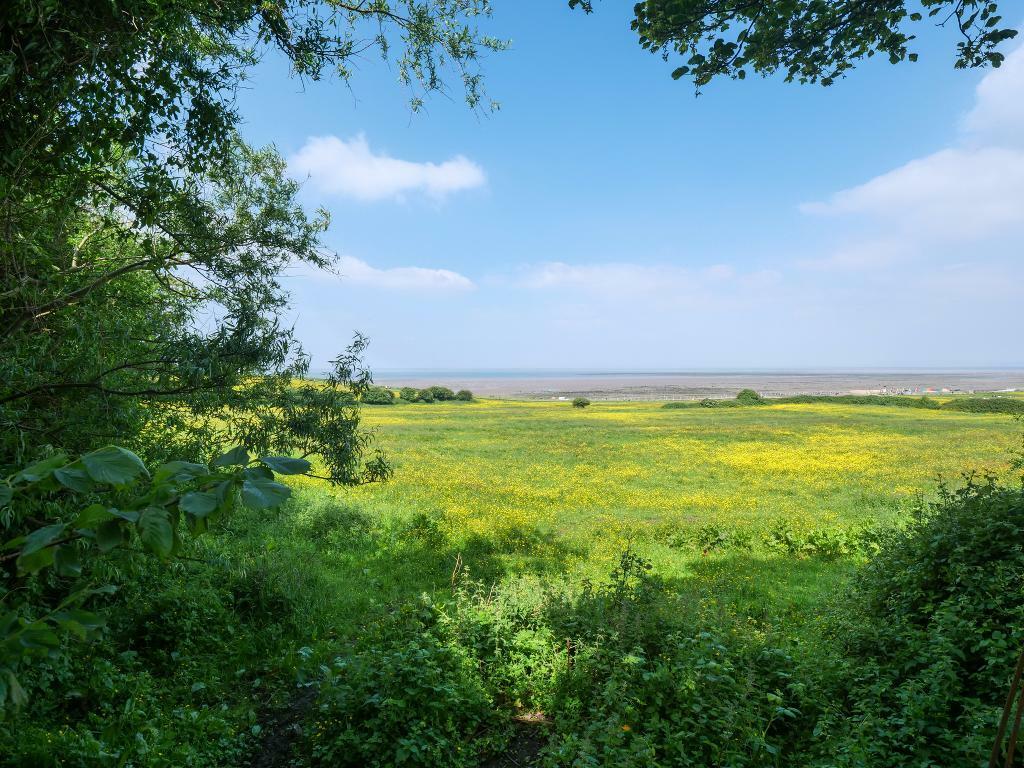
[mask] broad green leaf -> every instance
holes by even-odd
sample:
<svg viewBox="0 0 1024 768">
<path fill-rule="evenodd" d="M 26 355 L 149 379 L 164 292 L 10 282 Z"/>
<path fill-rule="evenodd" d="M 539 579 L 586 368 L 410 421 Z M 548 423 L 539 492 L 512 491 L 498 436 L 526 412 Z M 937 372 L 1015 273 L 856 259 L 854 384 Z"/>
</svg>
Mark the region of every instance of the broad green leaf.
<svg viewBox="0 0 1024 768">
<path fill-rule="evenodd" d="M 155 471 L 154 478 L 155 482 L 171 481 L 178 482 L 191 479 L 209 474 L 209 469 L 206 465 L 182 461 L 173 461 L 162 465 Z"/>
<path fill-rule="evenodd" d="M 121 510 L 114 508 L 110 508 L 109 511 L 113 516 L 132 523 L 136 523 L 139 518 L 139 513 L 131 510 Z"/>
<path fill-rule="evenodd" d="M 237 446 L 217 458 L 212 462 L 212 466 L 221 467 L 228 466 L 245 465 L 249 463 L 250 456 L 243 446 Z"/>
<path fill-rule="evenodd" d="M 55 547 L 48 547 L 33 552 L 29 554 L 19 556 L 16 562 L 17 567 L 20 573 L 29 574 L 36 572 L 52 565 L 54 561 Z"/>
<path fill-rule="evenodd" d="M 219 500 L 215 494 L 208 492 L 195 491 L 186 493 L 182 496 L 179 502 L 179 508 L 183 511 L 199 518 L 205 517 L 215 510 L 219 504 Z"/>
<path fill-rule="evenodd" d="M 89 476 L 95 481 L 115 485 L 126 485 L 141 475 L 148 476 L 148 472 L 140 458 L 128 450 L 114 446 L 109 446 L 81 456 L 81 461 L 84 465 Z"/>
<path fill-rule="evenodd" d="M 43 648 L 48 649 L 53 649 L 59 647 L 59 639 L 55 633 L 49 628 L 42 624 L 38 623 L 23 630 L 18 637 L 18 641 L 22 647 L 33 649 Z"/>
<path fill-rule="evenodd" d="M 65 576 L 78 576 L 81 574 L 82 566 L 77 548 L 72 545 L 63 545 L 55 548 L 54 559 L 54 568 L 58 575 Z"/>
<path fill-rule="evenodd" d="M 103 505 L 97 503 L 88 506 L 83 510 L 70 526 L 75 529 L 93 529 L 102 523 L 114 519 L 114 514 Z"/>
<path fill-rule="evenodd" d="M 122 525 L 118 520 L 114 519 L 100 524 L 96 531 L 96 544 L 102 553 L 108 552 L 122 544 L 124 540 L 124 534 L 122 529 Z"/>
<path fill-rule="evenodd" d="M 22 482 L 29 483 L 37 482 L 50 476 L 56 468 L 60 467 L 67 463 L 67 456 L 61 452 L 44 460 L 30 466 L 22 470 L 14 476 L 13 481 L 15 485 Z"/>
<path fill-rule="evenodd" d="M 283 503 L 291 494 L 290 488 L 278 482 L 261 478 L 251 478 L 244 481 L 241 489 L 243 503 L 250 507 L 258 509 L 276 507 Z"/>
<path fill-rule="evenodd" d="M 5 506 L 13 499 L 13 489 L 9 486 L 5 484 L 0 484 L 0 508 Z"/>
<path fill-rule="evenodd" d="M 7 692 L 9 699 L 15 707 L 20 707 L 27 703 L 28 699 L 26 694 L 12 670 L 3 668 L 0 672 L 6 682 Z M 1 704 L 3 699 L 0 699 Z"/>
<path fill-rule="evenodd" d="M 170 556 L 174 548 L 174 537 L 172 527 L 166 510 L 155 507 L 149 507 L 142 511 L 137 524 L 140 539 L 145 547 L 159 556 L 165 558 Z"/>
<path fill-rule="evenodd" d="M 64 533 L 66 526 L 62 523 L 58 523 L 38 529 L 29 534 L 25 539 L 25 543 L 21 551 L 22 556 L 30 554 L 39 550 L 45 547 L 57 539 Z"/>
<path fill-rule="evenodd" d="M 92 487 L 93 483 L 83 467 L 78 461 L 74 463 L 58 469 L 53 472 L 53 478 L 63 486 L 72 490 L 80 492 L 88 492 Z"/>
<path fill-rule="evenodd" d="M 259 460 L 275 472 L 285 475 L 290 475 L 303 474 L 309 472 L 311 468 L 310 462 L 305 459 L 282 456 L 266 456 Z"/>
</svg>

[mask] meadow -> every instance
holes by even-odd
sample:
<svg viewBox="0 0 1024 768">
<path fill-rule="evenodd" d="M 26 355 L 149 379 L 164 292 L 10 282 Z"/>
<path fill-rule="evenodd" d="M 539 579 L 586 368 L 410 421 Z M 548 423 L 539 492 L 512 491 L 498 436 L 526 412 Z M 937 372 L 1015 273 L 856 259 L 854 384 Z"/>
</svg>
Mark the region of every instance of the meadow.
<svg viewBox="0 0 1024 768">
<path fill-rule="evenodd" d="M 1007 414 L 827 403 L 667 408 L 649 401 L 592 403 L 485 400 L 364 406 L 362 419 L 395 465 L 390 481 L 342 489 L 303 475 L 287 478 L 294 495 L 279 509 L 237 509 L 169 568 L 128 551 L 116 563 L 125 577 L 108 630 L 88 651 L 31 672 L 25 685 L 71 691 L 70 698 L 39 698 L 23 714 L 0 723 L 0 738 L 11 746 L 4 765 L 50 765 L 58 753 L 70 764 L 322 766 L 724 766 L 910 766 L 939 744 L 949 766 L 987 750 L 1018 643 L 1024 600 L 992 606 L 988 594 L 1014 594 L 1021 564 L 1019 491 L 980 488 L 956 495 L 969 476 L 998 478 L 999 488 L 1015 488 L 1021 423 Z M 954 555 L 918 545 L 953 541 Z M 959 714 L 968 703 L 977 720 L 966 725 Z"/>
<path fill-rule="evenodd" d="M 365 423 L 395 463 L 395 476 L 390 482 L 336 491 L 307 478 L 295 481 L 298 496 L 272 539 L 295 542 L 288 526 L 329 527 L 332 515 L 355 516 L 394 531 L 410 530 L 405 545 L 426 541 L 420 555 L 386 560 L 379 569 L 343 546 L 303 542 L 299 550 L 336 563 L 344 597 L 361 605 L 403 592 L 448 588 L 456 559 L 473 573 L 495 579 L 526 573 L 549 573 L 568 580 L 606 575 L 626 546 L 649 558 L 659 573 L 701 590 L 707 580 L 739 582 L 750 603 L 815 600 L 847 574 L 859 533 L 897 522 L 914 506 L 935 495 L 940 480 L 956 485 L 967 472 L 1004 474 L 1021 429 L 1015 420 L 1004 415 L 824 404 L 722 409 L 666 409 L 652 402 L 600 402 L 586 409 L 574 409 L 566 402 L 479 400 L 469 403 L 407 404 L 364 408 Z M 834 550 L 815 552 L 814 539 L 841 540 Z M 721 565 L 742 559 L 741 571 Z"/>
</svg>

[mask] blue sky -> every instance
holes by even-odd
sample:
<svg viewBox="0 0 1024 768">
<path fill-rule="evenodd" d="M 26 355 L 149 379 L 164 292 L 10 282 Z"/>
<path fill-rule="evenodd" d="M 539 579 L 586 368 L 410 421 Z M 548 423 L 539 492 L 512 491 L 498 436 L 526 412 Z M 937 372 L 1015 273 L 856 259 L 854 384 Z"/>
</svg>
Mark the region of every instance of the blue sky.
<svg viewBox="0 0 1024 768">
<path fill-rule="evenodd" d="M 394 72 L 372 57 L 361 64 L 349 88 L 336 81 L 300 84 L 273 55 L 259 65 L 239 100 L 250 141 L 275 144 L 304 183 L 303 200 L 332 211 L 327 244 L 340 255 L 339 276 L 298 273 L 289 278 L 297 331 L 318 367 L 343 347 L 356 328 L 372 338 L 368 359 L 375 368 L 574 368 L 629 369 L 1007 366 L 1024 365 L 1020 336 L 1024 267 L 1024 49 L 996 73 L 954 71 L 951 32 L 921 27 L 920 63 L 895 66 L 871 60 L 832 88 L 786 84 L 779 79 L 715 82 L 697 99 L 689 83 L 669 79 L 672 65 L 641 50 L 630 30 L 628 4 L 601 3 L 590 17 L 553 0 L 498 1 L 487 31 L 512 40 L 512 48 L 485 61 L 486 88 L 502 109 L 489 117 L 469 111 L 458 96 L 434 98 L 416 115 Z"/>
</svg>

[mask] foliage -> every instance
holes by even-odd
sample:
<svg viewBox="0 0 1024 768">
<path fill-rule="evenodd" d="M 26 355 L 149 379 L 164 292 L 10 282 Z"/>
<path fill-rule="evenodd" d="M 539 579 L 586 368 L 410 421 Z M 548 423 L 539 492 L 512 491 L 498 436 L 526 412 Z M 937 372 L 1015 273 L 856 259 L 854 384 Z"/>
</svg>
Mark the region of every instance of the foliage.
<svg viewBox="0 0 1024 768">
<path fill-rule="evenodd" d="M 395 403 L 394 393 L 390 388 L 375 386 L 369 386 L 362 395 L 361 402 L 365 404 L 376 405 L 390 405 Z"/>
<path fill-rule="evenodd" d="M 443 386 L 435 385 L 427 388 L 434 400 L 441 401 L 449 401 L 457 399 L 455 393 L 449 388 Z"/>
<path fill-rule="evenodd" d="M 420 391 L 412 387 L 401 387 L 399 395 L 401 399 L 407 402 L 415 402 Z"/>
<path fill-rule="evenodd" d="M 431 403 L 435 402 L 434 392 L 429 388 L 418 390 L 415 400 L 416 402 Z"/>
<path fill-rule="evenodd" d="M 469 390 L 465 389 L 462 389 L 455 393 L 455 399 L 461 401 L 468 402 L 474 399 L 473 393 Z"/>
<path fill-rule="evenodd" d="M 743 79 L 749 71 L 765 76 L 782 70 L 786 80 L 831 85 L 866 57 L 885 56 L 892 64 L 919 57 L 911 48 L 916 37 L 909 33 L 908 26 L 936 18 L 940 26 L 950 25 L 958 35 L 956 68 L 999 66 L 1004 58 L 997 47 L 1018 33 L 1002 25 L 997 4 L 986 0 L 922 0 L 919 8 L 902 0 L 880 4 L 865 4 L 849 0 L 781 2 L 738 4 L 713 0 L 650 0 L 635 5 L 632 26 L 643 48 L 667 58 L 676 55 L 684 60 L 672 73 L 673 79 L 689 75 L 699 89 L 719 75 Z M 591 10 L 592 0 L 569 0 L 569 5 Z"/>
<path fill-rule="evenodd" d="M 572 400 L 572 406 L 575 408 L 580 408 L 580 409 L 588 407 L 592 403 L 589 399 L 585 397 L 577 397 Z"/>
<path fill-rule="evenodd" d="M 322 669 L 318 709 L 306 732 L 311 766 L 381 766 L 404 765 L 443 768 L 477 766 L 486 741 L 477 738 L 481 730 L 498 724 L 496 711 L 472 658 L 457 644 L 450 640 L 436 608 L 426 600 L 404 605 L 366 632 L 354 653 L 339 656 Z"/>
<path fill-rule="evenodd" d="M 760 405 L 766 402 L 764 398 L 758 393 L 751 389 L 742 389 L 737 393 L 735 400 L 739 403 L 745 405 Z"/>
<path fill-rule="evenodd" d="M 963 488 L 953 491 L 943 488 L 939 500 L 922 508 L 906 530 L 892 532 L 883 540 L 880 553 L 857 576 L 854 590 L 832 618 L 833 632 L 842 651 L 837 683 L 841 691 L 840 708 L 818 726 L 824 738 L 820 748 L 831 766 L 875 765 L 901 766 L 974 764 L 989 751 L 1011 672 L 1024 640 L 1024 491 L 971 477 Z"/>
<path fill-rule="evenodd" d="M 111 587 L 72 586 L 53 609 L 43 610 L 19 588 L 28 580 L 56 576 L 52 589 L 60 590 L 60 585 L 74 585 L 90 561 L 120 547 L 136 545 L 164 560 L 174 557 L 182 547 L 182 524 L 193 535 L 201 534 L 240 504 L 257 509 L 276 508 L 290 496 L 290 489 L 275 480 L 275 474 L 298 475 L 310 471 L 309 461 L 283 456 L 267 456 L 254 461 L 243 448 L 234 448 L 207 465 L 181 461 L 165 463 L 151 474 L 136 455 L 122 448 L 112 446 L 85 454 L 73 461 L 60 452 L 11 476 L 0 487 L 0 503 L 11 508 L 4 531 L 27 527 L 29 532 L 4 541 L 2 561 L 13 561 L 17 575 L 8 581 L 0 623 L 0 703 L 24 704 L 27 696 L 15 676 L 20 664 L 35 657 L 52 657 L 60 648 L 60 633 L 85 639 L 105 624 L 101 616 L 82 609 L 79 604 L 95 594 L 109 594 Z M 57 499 L 63 517 L 40 522 L 32 514 L 47 508 Z"/>
</svg>

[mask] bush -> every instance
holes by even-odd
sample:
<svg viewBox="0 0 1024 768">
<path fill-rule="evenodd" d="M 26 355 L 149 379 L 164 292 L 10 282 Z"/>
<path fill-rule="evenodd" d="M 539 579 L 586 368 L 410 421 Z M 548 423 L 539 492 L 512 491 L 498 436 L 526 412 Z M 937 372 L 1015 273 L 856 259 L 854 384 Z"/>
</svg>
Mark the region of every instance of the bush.
<svg viewBox="0 0 1024 768">
<path fill-rule="evenodd" d="M 441 401 L 451 401 L 456 399 L 456 394 L 449 388 L 442 386 L 435 385 L 428 388 L 434 400 Z"/>
<path fill-rule="evenodd" d="M 412 387 L 402 387 L 399 392 L 399 397 L 406 402 L 415 402 L 418 397 L 419 391 Z"/>
<path fill-rule="evenodd" d="M 376 386 L 369 386 L 362 397 L 363 404 L 378 405 L 390 405 L 394 403 L 394 392 L 388 388 Z"/>
<path fill-rule="evenodd" d="M 951 400 L 942 405 L 943 409 L 975 413 L 1024 414 L 1024 399 L 991 397 L 987 398 L 967 398 Z"/>
<path fill-rule="evenodd" d="M 585 408 L 592 404 L 590 400 L 584 397 L 575 397 L 572 402 L 573 407 L 578 408 Z"/>
<path fill-rule="evenodd" d="M 674 611 L 662 611 L 663 588 L 649 573 L 650 565 L 627 552 L 609 583 L 588 591 L 562 609 L 564 627 L 555 636 L 572 632 L 573 663 L 562 666 L 552 703 L 556 732 L 547 749 L 545 765 L 644 768 L 652 765 L 761 767 L 784 765 L 811 723 L 802 687 L 795 679 L 795 665 L 788 653 L 754 638 L 741 636 L 724 628 L 712 631 L 682 627 Z"/>
<path fill-rule="evenodd" d="M 474 399 L 473 394 L 471 391 L 464 389 L 458 391 L 455 395 L 455 399 L 461 401 L 471 401 Z"/>
<path fill-rule="evenodd" d="M 420 390 L 415 398 L 416 402 L 431 403 L 435 402 L 435 398 L 431 388 L 426 389 Z"/>
<path fill-rule="evenodd" d="M 489 743 L 478 735 L 483 731 L 502 733 L 495 708 L 472 657 L 450 637 L 437 609 L 426 599 L 405 605 L 363 635 L 355 652 L 335 658 L 321 684 L 318 708 L 306 730 L 311 766 L 406 766 L 449 768 L 477 766 Z"/>
<path fill-rule="evenodd" d="M 942 489 L 939 502 L 919 512 L 908 529 L 883 535 L 879 554 L 858 574 L 852 594 L 832 619 L 833 633 L 841 644 L 842 659 L 837 685 L 846 708 L 820 723 L 819 731 L 832 736 L 819 747 L 831 766 L 882 765 L 897 768 L 927 765 L 977 765 L 990 748 L 1012 670 L 1024 639 L 1024 491 L 971 481 L 955 493 Z"/>
<path fill-rule="evenodd" d="M 744 405 L 760 405 L 765 404 L 765 400 L 757 391 L 746 388 L 740 391 L 736 396 L 736 401 Z"/>
</svg>

